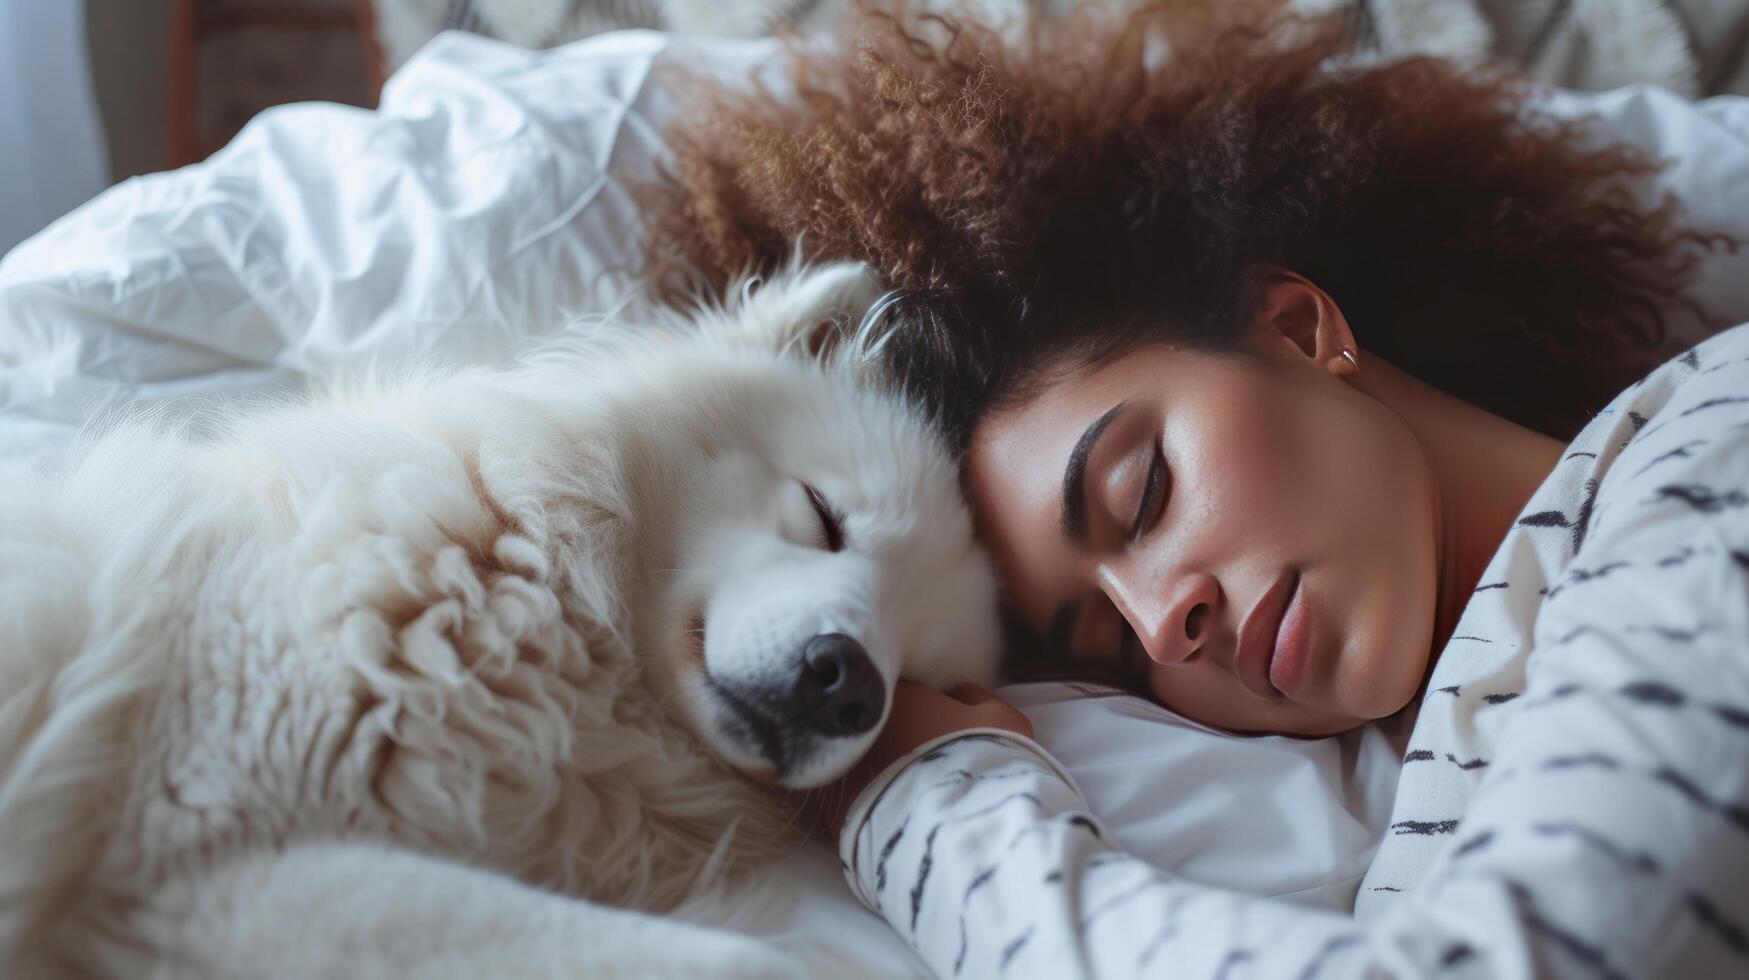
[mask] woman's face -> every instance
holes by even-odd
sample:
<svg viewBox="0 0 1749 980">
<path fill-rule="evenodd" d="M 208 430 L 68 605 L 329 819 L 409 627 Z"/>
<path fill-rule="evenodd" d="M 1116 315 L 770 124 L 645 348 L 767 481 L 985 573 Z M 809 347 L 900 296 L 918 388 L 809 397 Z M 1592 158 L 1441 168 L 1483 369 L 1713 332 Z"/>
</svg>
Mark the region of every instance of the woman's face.
<svg viewBox="0 0 1749 980">
<path fill-rule="evenodd" d="M 1097 365 L 1056 372 L 1035 398 L 986 417 L 975 430 L 967 466 L 974 505 L 1014 614 L 1070 669 L 1126 673 L 1181 715 L 1232 731 L 1325 735 L 1394 713 L 1416 695 L 1428 665 L 1434 625 L 1438 569 L 1436 503 L 1429 466 L 1411 430 L 1396 413 L 1358 387 L 1350 365 L 1336 354 L 1349 334 L 1326 297 L 1319 293 L 1264 310 L 1242 353 L 1215 354 L 1165 346 L 1146 346 Z M 1327 305 L 1308 313 L 1304 301 Z"/>
</svg>

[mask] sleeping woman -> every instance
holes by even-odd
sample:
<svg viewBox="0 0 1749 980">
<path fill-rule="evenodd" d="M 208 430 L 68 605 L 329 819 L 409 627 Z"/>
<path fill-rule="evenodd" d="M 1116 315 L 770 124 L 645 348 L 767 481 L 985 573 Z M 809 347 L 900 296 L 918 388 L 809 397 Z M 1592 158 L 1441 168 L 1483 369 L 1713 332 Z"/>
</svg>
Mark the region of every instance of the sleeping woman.
<svg viewBox="0 0 1749 980">
<path fill-rule="evenodd" d="M 812 256 L 870 261 L 898 292 L 881 356 L 941 421 L 1003 583 L 1017 674 L 1091 676 L 1121 682 L 1190 718 L 1238 732 L 1325 736 L 1386 718 L 1412 727 L 1394 817 L 1351 916 L 1194 884 L 1122 852 L 1017 711 L 982 692 L 901 688 L 886 732 L 833 813 L 851 885 L 942 976 L 1617 977 L 1749 975 L 1749 325 L 1720 333 L 1682 354 L 1666 337 L 1700 255 L 1728 243 L 1684 228 L 1672 206 L 1636 207 L 1624 183 L 1655 168 L 1633 151 L 1595 145 L 1584 126 L 1539 117 L 1508 81 L 1421 62 L 1357 68 L 1331 59 L 1341 39 L 1304 33 L 1298 42 L 1146 10 L 1119 24 L 1090 17 L 1052 31 L 990 31 L 902 17 L 863 37 L 856 56 L 798 59 L 803 109 L 726 96 L 683 128 L 661 254 L 707 276 L 778 261 L 798 237 Z"/>
</svg>

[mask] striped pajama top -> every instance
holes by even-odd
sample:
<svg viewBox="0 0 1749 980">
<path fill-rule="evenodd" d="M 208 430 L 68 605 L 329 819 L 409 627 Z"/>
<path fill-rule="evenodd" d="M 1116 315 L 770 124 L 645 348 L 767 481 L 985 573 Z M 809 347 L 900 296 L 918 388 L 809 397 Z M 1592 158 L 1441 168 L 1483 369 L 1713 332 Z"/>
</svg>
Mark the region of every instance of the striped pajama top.
<svg viewBox="0 0 1749 980">
<path fill-rule="evenodd" d="M 1528 978 L 1749 977 L 1749 323 L 1708 340 L 1622 393 L 1585 428 L 1531 499 L 1493 558 L 1433 670 L 1410 737 L 1391 824 L 1350 916 L 1196 884 L 1117 849 L 1062 768 L 1036 743 L 1002 730 L 961 732 L 920 747 L 869 784 L 854 804 L 839 843 L 851 887 L 943 977 Z"/>
</svg>

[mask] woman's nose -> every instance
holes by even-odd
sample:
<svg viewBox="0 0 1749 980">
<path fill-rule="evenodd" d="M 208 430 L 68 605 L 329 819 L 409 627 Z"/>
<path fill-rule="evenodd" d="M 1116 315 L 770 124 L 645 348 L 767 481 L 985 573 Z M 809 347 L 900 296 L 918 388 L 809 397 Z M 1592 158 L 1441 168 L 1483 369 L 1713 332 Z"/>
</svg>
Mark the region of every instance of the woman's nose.
<svg viewBox="0 0 1749 980">
<path fill-rule="evenodd" d="M 1136 634 L 1150 659 L 1159 664 L 1168 665 L 1184 662 L 1200 650 L 1214 624 L 1214 612 L 1220 603 L 1221 593 L 1218 582 L 1206 573 L 1188 572 L 1177 575 L 1170 582 L 1147 581 L 1148 577 L 1122 574 L 1114 569 L 1101 569 L 1103 590 Z"/>
</svg>

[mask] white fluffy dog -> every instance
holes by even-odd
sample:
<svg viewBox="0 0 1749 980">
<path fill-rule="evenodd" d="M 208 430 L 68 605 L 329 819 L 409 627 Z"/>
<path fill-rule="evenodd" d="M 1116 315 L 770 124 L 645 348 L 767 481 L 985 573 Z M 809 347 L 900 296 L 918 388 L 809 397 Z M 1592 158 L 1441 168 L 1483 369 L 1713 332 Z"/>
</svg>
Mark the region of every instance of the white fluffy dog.
<svg viewBox="0 0 1749 980">
<path fill-rule="evenodd" d="M 0 972 L 10 976 L 767 975 L 783 962 L 750 939 L 651 915 L 796 844 L 795 814 L 773 787 L 817 787 L 844 772 L 871 742 L 899 674 L 939 684 L 990 678 L 998 648 L 993 579 L 973 539 L 952 466 L 919 417 L 843 363 L 806 354 L 810 332 L 871 302 L 874 286 L 860 267 L 832 266 L 780 279 L 722 310 L 665 326 L 603 331 L 544 348 L 512 369 L 473 369 L 173 430 L 138 420 L 95 437 L 64 476 L 0 487 Z"/>
</svg>

